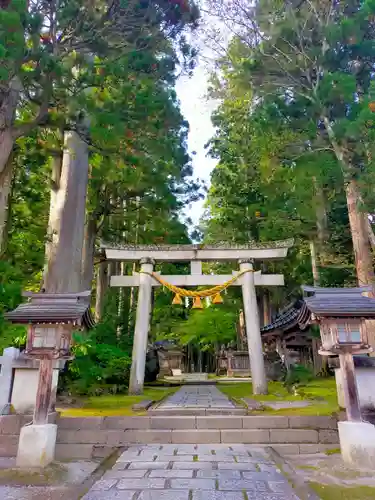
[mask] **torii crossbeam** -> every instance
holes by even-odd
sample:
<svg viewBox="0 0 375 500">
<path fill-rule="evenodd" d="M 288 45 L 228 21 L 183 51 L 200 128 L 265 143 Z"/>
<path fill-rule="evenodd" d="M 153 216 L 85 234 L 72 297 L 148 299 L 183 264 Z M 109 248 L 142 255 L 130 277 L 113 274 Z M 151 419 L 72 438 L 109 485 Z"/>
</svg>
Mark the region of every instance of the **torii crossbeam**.
<svg viewBox="0 0 375 500">
<path fill-rule="evenodd" d="M 141 273 L 135 273 L 131 276 L 111 276 L 109 284 L 113 287 L 139 287 L 129 390 L 129 394 L 139 394 L 143 392 L 146 355 L 150 322 L 152 287 L 161 286 L 159 282 L 151 276 L 156 262 L 190 262 L 191 275 L 159 275 L 166 281 L 173 285 L 183 287 L 208 285 L 213 286 L 219 285 L 234 277 L 238 272 L 234 272 L 230 275 L 206 275 L 202 273 L 202 261 L 235 261 L 239 262 L 239 272 L 246 270 L 252 271 L 254 260 L 272 260 L 285 258 L 289 249 L 293 244 L 293 240 L 288 240 L 262 244 L 232 245 L 225 244 L 208 246 L 202 245 L 163 245 L 159 246 L 149 245 L 128 245 L 116 246 L 102 243 L 101 247 L 105 252 L 107 260 L 135 262 L 139 262 L 141 266 Z M 247 272 L 238 278 L 232 285 L 242 286 L 246 330 L 248 341 L 249 356 L 254 394 L 267 394 L 267 385 L 264 364 L 255 286 L 284 286 L 284 278 L 282 274 L 264 275 L 259 271 Z"/>
</svg>

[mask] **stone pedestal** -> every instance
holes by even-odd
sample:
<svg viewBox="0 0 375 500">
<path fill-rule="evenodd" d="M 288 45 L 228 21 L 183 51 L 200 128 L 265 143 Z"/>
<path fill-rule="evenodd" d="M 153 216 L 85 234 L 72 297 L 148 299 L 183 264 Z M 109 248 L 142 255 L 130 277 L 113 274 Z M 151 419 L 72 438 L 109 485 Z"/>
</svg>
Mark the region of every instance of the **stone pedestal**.
<svg viewBox="0 0 375 500">
<path fill-rule="evenodd" d="M 363 422 L 339 422 L 338 425 L 339 436 L 342 458 L 346 463 L 365 468 L 375 469 L 375 426 L 369 423 Z"/>
<path fill-rule="evenodd" d="M 26 468 L 42 468 L 47 466 L 54 460 L 57 431 L 57 425 L 53 424 L 45 424 L 43 425 L 31 425 L 22 427 L 19 440 L 16 463 L 17 467 Z"/>
</svg>

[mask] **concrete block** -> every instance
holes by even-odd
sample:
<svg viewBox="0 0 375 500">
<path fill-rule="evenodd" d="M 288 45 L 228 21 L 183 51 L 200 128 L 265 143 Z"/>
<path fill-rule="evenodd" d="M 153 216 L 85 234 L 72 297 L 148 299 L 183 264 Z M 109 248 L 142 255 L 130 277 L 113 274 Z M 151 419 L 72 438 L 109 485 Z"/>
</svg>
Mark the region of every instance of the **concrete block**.
<svg viewBox="0 0 375 500">
<path fill-rule="evenodd" d="M 81 430 L 76 432 L 76 443 L 78 444 L 82 443 L 83 444 L 105 444 L 107 441 L 107 432 L 105 431 L 85 430 Z"/>
<path fill-rule="evenodd" d="M 0 435 L 0 457 L 15 457 L 17 454 L 18 445 L 19 437 L 18 435 Z"/>
<path fill-rule="evenodd" d="M 375 468 L 375 426 L 366 422 L 349 422 L 339 422 L 338 427 L 340 442 L 341 453 L 344 461 L 350 464 L 357 466 L 373 469 Z"/>
<path fill-rule="evenodd" d="M 93 447 L 92 458 L 105 458 L 107 457 L 113 452 L 114 448 L 115 447 L 107 446 L 102 446 L 98 445 L 96 446 L 94 445 Z"/>
<path fill-rule="evenodd" d="M 238 492 L 218 491 L 217 490 L 209 491 L 204 490 L 200 491 L 193 491 L 192 500 L 242 500 L 243 496 L 241 493 L 239 496 Z M 248 498 L 254 498 L 253 494 L 248 496 Z"/>
<path fill-rule="evenodd" d="M 17 467 L 34 468 L 46 467 L 48 465 L 55 459 L 55 451 L 57 432 L 57 425 L 53 424 L 45 424 L 43 425 L 32 425 L 22 427 L 19 440 L 16 462 Z"/>
<path fill-rule="evenodd" d="M 190 462 L 186 461 L 188 462 L 174 462 L 172 465 L 172 469 L 191 470 L 199 470 L 203 469 L 212 470 L 214 466 L 213 462 Z"/>
<path fill-rule="evenodd" d="M 96 481 L 93 486 L 92 485 L 91 491 L 103 491 L 101 492 L 107 491 L 115 485 L 117 481 L 116 479 L 101 479 L 103 480 Z"/>
<path fill-rule="evenodd" d="M 147 444 L 156 443 L 167 444 L 172 442 L 172 432 L 176 431 L 164 430 L 147 430 L 149 429 L 141 430 L 133 430 L 129 429 L 124 431 L 124 444 Z M 176 432 L 181 432 L 180 430 Z"/>
<path fill-rule="evenodd" d="M 105 500 L 133 500 L 136 493 L 136 491 L 128 490 L 119 492 L 116 488 L 113 488 L 105 493 Z M 103 500 L 103 492 L 99 491 L 90 491 L 81 499 L 84 500 Z"/>
<path fill-rule="evenodd" d="M 184 470 L 175 469 L 171 470 L 152 470 L 149 475 L 149 477 L 155 477 L 167 479 L 176 478 L 185 478 L 183 479 L 190 478 L 190 480 L 193 476 L 193 470 Z"/>
<path fill-rule="evenodd" d="M 150 418 L 141 416 L 139 417 L 133 417 L 130 416 L 126 417 L 104 417 L 102 424 L 102 428 L 105 429 L 123 430 L 128 429 L 150 429 Z"/>
<path fill-rule="evenodd" d="M 125 436 L 125 431 L 119 430 L 107 430 L 106 433 L 106 440 L 105 444 L 109 446 L 116 447 L 124 445 L 129 443 L 129 435 Z"/>
<path fill-rule="evenodd" d="M 300 454 L 302 454 L 326 453 L 325 452 L 329 449 L 336 447 L 331 444 L 323 444 L 317 443 L 319 444 L 299 444 Z M 337 443 L 336 446 L 337 448 Z"/>
<path fill-rule="evenodd" d="M 0 434 L 13 435 L 19 435 L 21 428 L 21 417 L 18 415 L 8 415 L 4 416 L 0 416 Z"/>
<path fill-rule="evenodd" d="M 101 428 L 103 420 L 103 417 L 75 417 L 71 418 L 65 417 L 58 417 L 57 424 L 60 429 L 79 430 L 83 429 L 84 430 L 95 429 L 97 430 Z"/>
<path fill-rule="evenodd" d="M 289 416 L 289 427 L 294 429 L 295 428 L 320 429 L 337 429 L 337 421 L 334 417 L 326 416 Z"/>
<path fill-rule="evenodd" d="M 319 433 L 319 443 L 326 444 L 335 444 L 339 443 L 339 439 L 338 432 L 337 430 L 320 430 Z"/>
<path fill-rule="evenodd" d="M 221 430 L 221 443 L 244 443 L 248 444 L 257 443 L 270 443 L 270 434 L 268 430 L 264 429 L 259 430 L 255 429 L 237 430 Z"/>
<path fill-rule="evenodd" d="M 161 478 L 143 478 L 139 479 L 133 478 L 135 479 L 128 479 L 120 480 L 117 484 L 117 489 L 122 490 L 148 489 L 164 489 L 165 485 L 165 480 Z"/>
<path fill-rule="evenodd" d="M 196 418 L 193 416 L 169 416 L 171 417 L 163 416 L 158 417 L 153 415 L 150 419 L 150 428 L 153 429 L 176 430 L 185 429 L 196 429 Z"/>
<path fill-rule="evenodd" d="M 242 417 L 240 416 L 197 416 L 196 421 L 197 429 L 242 429 Z"/>
<path fill-rule="evenodd" d="M 56 458 L 63 461 L 66 460 L 80 459 L 84 460 L 87 459 L 91 459 L 93 454 L 93 445 L 85 444 L 69 444 L 58 443 L 56 446 Z"/>
<path fill-rule="evenodd" d="M 145 461 L 143 462 L 131 462 L 129 466 L 128 470 L 150 470 L 161 469 L 165 470 L 169 467 L 169 462 L 159 462 L 149 461 Z"/>
<path fill-rule="evenodd" d="M 275 450 L 281 455 L 296 455 L 300 453 L 300 446 L 302 445 L 294 444 L 282 444 L 272 443 L 268 446 L 270 446 Z"/>
<path fill-rule="evenodd" d="M 57 434 L 57 443 L 73 444 L 77 443 L 76 442 L 77 431 L 73 430 L 69 430 L 61 429 L 59 427 Z"/>
<path fill-rule="evenodd" d="M 177 490 L 173 490 L 170 489 L 166 490 L 143 490 L 137 498 L 137 500 L 189 500 L 189 491 Z M 128 500 L 126 499 L 121 496 L 121 500 Z"/>
<path fill-rule="evenodd" d="M 270 429 L 270 442 L 273 443 L 318 443 L 318 431 L 310 429 L 282 429 L 278 430 Z"/>
<path fill-rule="evenodd" d="M 242 416 L 243 424 L 243 429 L 269 429 L 288 428 L 289 424 L 288 417 L 284 416 Z"/>
<path fill-rule="evenodd" d="M 198 490 L 214 490 L 216 486 L 214 479 L 204 479 L 200 478 L 186 479 L 178 478 L 180 479 L 171 479 L 170 481 L 172 489 L 180 489 L 187 490 L 191 489 Z"/>
<path fill-rule="evenodd" d="M 201 444 L 220 443 L 220 431 L 218 430 L 209 429 L 205 430 L 201 429 L 183 430 L 172 430 L 171 433 L 172 443 L 185 444 Z"/>
</svg>

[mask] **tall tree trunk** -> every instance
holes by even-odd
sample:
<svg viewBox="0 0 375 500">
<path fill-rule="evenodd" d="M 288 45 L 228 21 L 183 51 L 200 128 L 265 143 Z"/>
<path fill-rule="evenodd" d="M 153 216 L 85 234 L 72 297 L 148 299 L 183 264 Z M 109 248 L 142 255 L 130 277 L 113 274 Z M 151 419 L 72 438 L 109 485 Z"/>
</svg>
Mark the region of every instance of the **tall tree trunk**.
<svg viewBox="0 0 375 500">
<path fill-rule="evenodd" d="M 9 157 L 5 168 L 0 175 L 0 257 L 5 252 L 6 248 L 8 225 L 9 208 L 11 189 L 12 185 L 13 171 L 13 156 L 12 153 Z"/>
<path fill-rule="evenodd" d="M 318 267 L 317 262 L 316 246 L 314 241 L 310 239 L 310 249 L 311 263 L 313 279 L 314 286 L 319 286 L 320 284 L 320 276 Z"/>
<path fill-rule="evenodd" d="M 81 282 L 81 272 L 86 200 L 89 166 L 87 145 L 75 131 L 66 131 L 64 135 L 64 149 L 62 161 L 55 159 L 53 169 L 53 177 L 57 181 L 51 191 L 51 198 L 48 231 L 48 240 L 46 246 L 46 263 L 44 277 L 44 288 L 48 293 L 77 292 L 82 291 Z"/>
<path fill-rule="evenodd" d="M 372 250 L 375 251 L 375 235 L 373 230 L 372 225 L 366 213 L 366 219 L 367 223 L 369 240 Z"/>
<path fill-rule="evenodd" d="M 269 292 L 265 287 L 262 291 L 262 298 L 263 318 L 263 326 L 265 326 L 271 323 L 270 308 L 270 299 Z"/>
<path fill-rule="evenodd" d="M 95 314 L 95 318 L 98 323 L 102 318 L 103 313 L 104 309 L 104 304 L 106 292 L 108 288 L 109 283 L 108 268 L 108 261 L 104 261 L 99 264 L 97 273 L 96 282 L 96 293 Z"/>
<path fill-rule="evenodd" d="M 84 235 L 83 249 L 82 256 L 82 285 L 83 289 L 87 290 L 91 289 L 94 271 L 94 264 L 95 242 L 97 234 L 97 225 L 96 221 L 92 216 L 88 216 L 85 224 Z"/>
<path fill-rule="evenodd" d="M 374 284 L 374 274 L 373 265 L 368 236 L 368 228 L 366 220 L 367 216 L 366 213 L 361 210 L 360 206 L 361 195 L 357 183 L 353 178 L 346 184 L 346 194 L 349 218 L 353 244 L 357 274 L 357 281 L 360 286 Z"/>
<path fill-rule="evenodd" d="M 7 218 L 8 200 L 11 188 L 12 174 L 12 152 L 15 140 L 13 126 L 21 90 L 21 83 L 16 76 L 9 82 L 7 90 L 0 91 L 0 252 L 3 251 L 3 240 L 5 236 L 6 224 Z"/>
<path fill-rule="evenodd" d="M 326 199 L 324 191 L 322 187 L 319 183 L 315 176 L 313 179 L 315 195 L 316 217 L 317 231 L 318 239 L 321 246 L 328 238 L 328 226 L 326 204 Z"/>
</svg>

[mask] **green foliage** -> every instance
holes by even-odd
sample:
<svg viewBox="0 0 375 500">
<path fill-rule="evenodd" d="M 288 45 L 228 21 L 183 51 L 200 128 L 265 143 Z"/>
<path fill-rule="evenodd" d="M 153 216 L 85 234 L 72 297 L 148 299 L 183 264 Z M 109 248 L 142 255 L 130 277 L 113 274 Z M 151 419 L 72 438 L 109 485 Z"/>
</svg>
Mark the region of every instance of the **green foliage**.
<svg viewBox="0 0 375 500">
<path fill-rule="evenodd" d="M 285 386 L 290 389 L 294 386 L 298 385 L 299 386 L 304 386 L 314 378 L 312 370 L 302 365 L 292 365 L 288 371 L 286 377 L 285 382 Z"/>
<path fill-rule="evenodd" d="M 172 332 L 167 338 L 173 339 L 183 346 L 190 344 L 197 346 L 199 350 L 214 352 L 220 345 L 230 343 L 236 340 L 236 326 L 237 316 L 234 304 L 228 305 L 211 305 L 203 310 L 190 310 L 187 320 L 176 323 L 172 328 Z"/>
<path fill-rule="evenodd" d="M 131 362 L 129 353 L 114 345 L 97 343 L 94 332 L 88 339 L 78 344 L 74 349 L 75 359 L 69 366 L 70 379 L 66 387 L 70 391 L 79 395 L 98 395 L 104 393 L 112 393 L 125 392 L 128 386 Z"/>
</svg>

